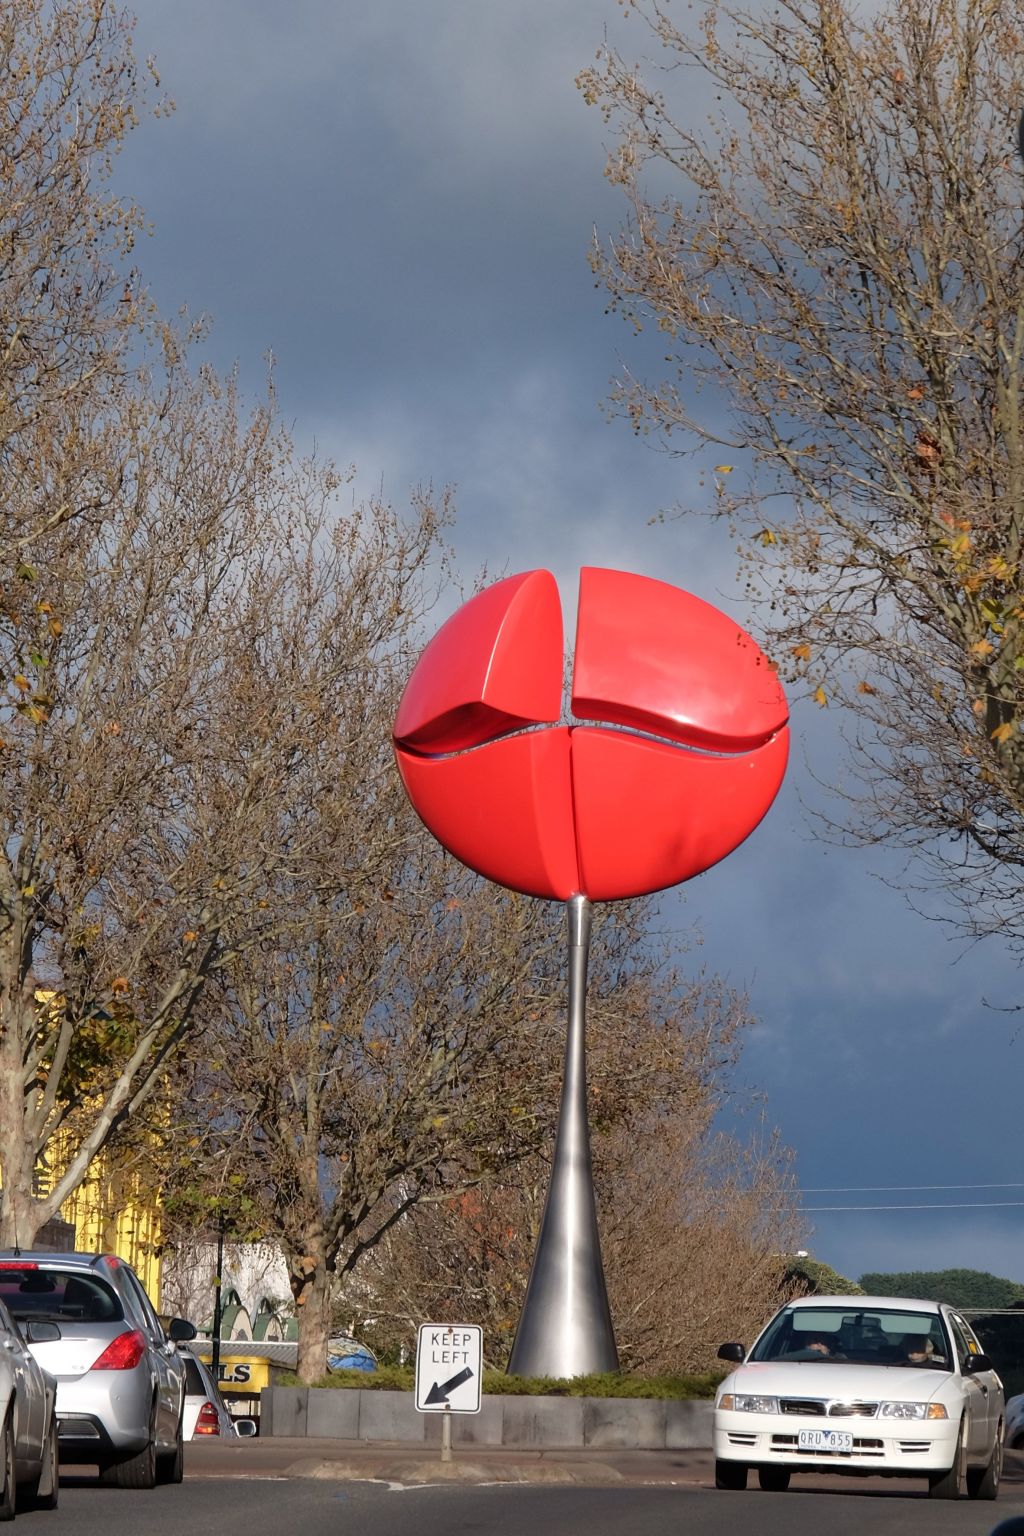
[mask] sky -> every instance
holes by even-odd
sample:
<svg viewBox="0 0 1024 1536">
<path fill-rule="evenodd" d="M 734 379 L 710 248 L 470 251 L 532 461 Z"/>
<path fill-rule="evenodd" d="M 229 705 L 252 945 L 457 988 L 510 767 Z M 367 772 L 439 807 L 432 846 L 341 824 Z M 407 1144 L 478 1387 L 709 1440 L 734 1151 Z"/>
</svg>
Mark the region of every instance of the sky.
<svg viewBox="0 0 1024 1536">
<path fill-rule="evenodd" d="M 155 55 L 162 87 L 177 103 L 171 116 L 143 120 L 117 163 L 116 185 L 142 205 L 154 230 L 137 252 L 145 279 L 166 313 L 182 305 L 212 318 L 208 355 L 257 394 L 271 353 L 281 412 L 302 448 L 313 446 L 355 470 L 355 499 L 382 494 L 402 504 L 417 485 L 453 486 L 458 520 L 451 534 L 463 582 L 545 566 L 558 577 L 571 634 L 580 565 L 609 565 L 674 582 L 723 608 L 757 632 L 735 579 L 735 553 L 723 528 L 706 519 L 656 520 L 660 508 L 707 505 L 699 476 L 712 462 L 680 460 L 638 440 L 601 408 L 623 366 L 642 367 L 657 358 L 648 340 L 607 314 L 586 255 L 594 232 L 607 239 L 625 215 L 619 197 L 603 176 L 608 140 L 599 114 L 585 106 L 573 82 L 608 34 L 635 58 L 650 50 L 634 18 L 626 22 L 614 0 L 134 0 L 139 56 Z M 854 1279 L 864 1272 L 974 1267 L 1024 1281 L 1024 1160 L 1020 1156 L 1024 1018 L 1003 1011 L 1019 997 L 1016 966 L 996 945 L 968 947 L 940 923 L 918 916 L 897 889 L 902 858 L 826 845 L 813 815 L 819 782 L 841 783 L 839 720 L 793 698 L 794 751 L 784 789 L 761 827 L 733 856 L 659 905 L 659 927 L 675 934 L 682 964 L 720 973 L 747 992 L 755 1020 L 737 1074 L 737 1087 L 761 1097 L 766 1119 L 792 1149 L 808 1215 L 808 1249 Z M 705 109 L 699 86 L 689 87 L 692 111 Z M 736 1125 L 758 1124 L 760 1100 Z"/>
</svg>

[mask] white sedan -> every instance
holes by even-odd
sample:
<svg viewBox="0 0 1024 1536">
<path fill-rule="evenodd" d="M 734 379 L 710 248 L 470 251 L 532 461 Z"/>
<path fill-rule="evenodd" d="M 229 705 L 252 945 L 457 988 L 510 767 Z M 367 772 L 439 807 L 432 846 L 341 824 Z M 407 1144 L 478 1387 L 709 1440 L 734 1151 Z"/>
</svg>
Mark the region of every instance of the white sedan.
<svg viewBox="0 0 1024 1536">
<path fill-rule="evenodd" d="M 950 1306 L 928 1301 L 852 1296 L 813 1296 L 785 1305 L 763 1330 L 747 1355 L 741 1343 L 723 1344 L 718 1356 L 739 1366 L 721 1384 L 716 1395 L 713 1436 L 718 1488 L 745 1489 L 749 1470 L 756 1470 L 762 1489 L 784 1492 L 794 1472 L 927 1478 L 932 1498 L 958 1498 L 964 1486 L 971 1498 L 995 1499 L 1001 1474 L 1004 1415 L 1003 1385 L 964 1317 Z"/>
</svg>

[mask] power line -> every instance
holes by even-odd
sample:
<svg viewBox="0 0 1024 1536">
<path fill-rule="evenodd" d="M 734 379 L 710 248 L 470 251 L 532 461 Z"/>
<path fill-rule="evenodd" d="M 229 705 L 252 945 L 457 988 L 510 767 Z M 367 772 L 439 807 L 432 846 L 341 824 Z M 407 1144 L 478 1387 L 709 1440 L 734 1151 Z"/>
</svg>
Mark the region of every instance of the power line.
<svg viewBox="0 0 1024 1536">
<path fill-rule="evenodd" d="M 982 1189 L 1024 1189 L 1024 1182 L 1009 1183 L 961 1184 L 925 1185 L 828 1187 L 809 1187 L 804 1189 L 803 1193 L 813 1194 L 832 1193 L 897 1192 L 930 1191 L 955 1191 Z"/>
<path fill-rule="evenodd" d="M 800 1206 L 801 1213 L 888 1211 L 913 1210 L 968 1209 L 973 1210 L 995 1208 L 1024 1207 L 1024 1201 L 988 1201 L 984 1202 L 941 1202 L 921 1204 L 859 1205 L 813 1206 Z"/>
</svg>

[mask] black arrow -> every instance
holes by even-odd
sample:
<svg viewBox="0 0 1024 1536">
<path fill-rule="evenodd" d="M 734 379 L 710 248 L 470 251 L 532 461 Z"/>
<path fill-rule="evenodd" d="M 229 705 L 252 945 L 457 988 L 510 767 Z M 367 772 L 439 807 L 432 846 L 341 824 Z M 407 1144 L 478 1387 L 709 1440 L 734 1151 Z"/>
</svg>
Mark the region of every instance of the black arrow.
<svg viewBox="0 0 1024 1536">
<path fill-rule="evenodd" d="M 472 1368 L 467 1367 L 440 1386 L 435 1382 L 425 1400 L 426 1406 L 447 1401 L 452 1392 L 460 1385 L 472 1378 L 473 1374 Z"/>
</svg>

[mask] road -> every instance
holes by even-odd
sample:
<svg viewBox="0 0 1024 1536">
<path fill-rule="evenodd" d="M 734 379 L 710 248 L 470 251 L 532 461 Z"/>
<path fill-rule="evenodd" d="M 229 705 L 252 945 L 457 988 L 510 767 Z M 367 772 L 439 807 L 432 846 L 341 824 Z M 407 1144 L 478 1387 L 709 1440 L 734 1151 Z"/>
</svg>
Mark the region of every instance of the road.
<svg viewBox="0 0 1024 1536">
<path fill-rule="evenodd" d="M 786 1494 L 719 1492 L 708 1486 L 707 1468 L 701 1464 L 687 1482 L 651 1484 L 630 1478 L 612 1486 L 423 1485 L 282 1476 L 273 1458 L 254 1445 L 245 1455 L 230 1459 L 213 1447 L 192 1454 L 184 1485 L 147 1492 L 108 1491 L 85 1476 L 64 1474 L 59 1511 L 52 1513 L 25 1512 L 19 1519 L 24 1536 L 56 1536 L 67 1530 L 78 1536 L 168 1536 L 215 1531 L 218 1536 L 272 1536 L 299 1531 L 304 1536 L 342 1536 L 348 1532 L 378 1536 L 524 1536 L 677 1536 L 684 1529 L 688 1536 L 728 1536 L 745 1529 L 755 1536 L 857 1536 L 870 1527 L 871 1536 L 987 1536 L 1002 1519 L 1024 1515 L 1024 1470 L 1013 1472 L 997 1503 L 936 1503 L 926 1497 L 923 1484 L 806 1479 Z"/>
</svg>

